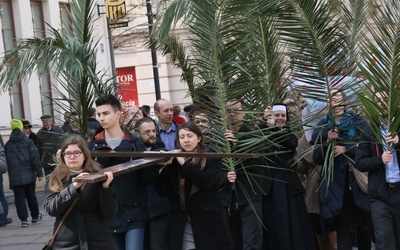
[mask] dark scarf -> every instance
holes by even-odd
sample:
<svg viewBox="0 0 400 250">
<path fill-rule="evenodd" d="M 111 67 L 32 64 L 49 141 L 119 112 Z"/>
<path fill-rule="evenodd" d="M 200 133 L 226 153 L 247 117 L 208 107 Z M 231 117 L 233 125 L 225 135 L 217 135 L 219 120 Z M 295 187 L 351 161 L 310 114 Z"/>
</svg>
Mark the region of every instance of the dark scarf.
<svg viewBox="0 0 400 250">
<path fill-rule="evenodd" d="M 180 167 L 179 170 L 179 191 L 180 203 L 181 209 L 185 210 L 185 182 L 186 182 L 185 178 L 182 174 Z M 185 160 L 194 165 L 201 171 L 203 171 L 205 167 L 207 158 L 203 157 L 194 157 L 192 158 L 187 158 L 189 159 Z M 192 184 L 189 196 L 190 197 L 194 194 L 198 192 L 199 189 L 197 185 L 193 184 Z M 195 152 L 200 153 L 204 153 L 206 149 L 202 148 L 197 148 L 196 147 Z"/>
</svg>

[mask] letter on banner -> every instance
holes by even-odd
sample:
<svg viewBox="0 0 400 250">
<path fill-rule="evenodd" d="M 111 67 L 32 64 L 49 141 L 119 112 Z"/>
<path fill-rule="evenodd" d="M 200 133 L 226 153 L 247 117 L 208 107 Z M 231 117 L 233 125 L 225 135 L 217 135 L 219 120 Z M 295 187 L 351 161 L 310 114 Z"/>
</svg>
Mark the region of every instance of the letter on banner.
<svg viewBox="0 0 400 250">
<path fill-rule="evenodd" d="M 114 20 L 118 20 L 122 18 L 126 15 L 126 9 L 125 0 L 105 0 L 106 10 L 106 15 L 109 19 Z"/>
</svg>

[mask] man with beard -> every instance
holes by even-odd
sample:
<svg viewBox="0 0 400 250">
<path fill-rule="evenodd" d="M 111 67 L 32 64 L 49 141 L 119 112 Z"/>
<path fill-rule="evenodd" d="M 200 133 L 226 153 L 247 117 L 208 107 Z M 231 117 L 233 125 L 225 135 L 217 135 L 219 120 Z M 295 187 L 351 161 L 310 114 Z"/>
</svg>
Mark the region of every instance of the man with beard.
<svg viewBox="0 0 400 250">
<path fill-rule="evenodd" d="M 167 249 L 167 242 L 168 226 L 170 206 L 169 201 L 167 197 L 161 197 L 157 194 L 154 183 L 155 179 L 158 175 L 161 165 L 157 165 L 153 167 L 149 167 L 145 170 L 146 174 L 146 178 L 150 183 L 146 185 L 147 203 L 149 211 L 149 220 L 147 221 L 145 237 L 145 246 L 147 245 L 146 250 L 150 244 L 152 250 L 159 249 Z M 157 139 L 156 130 L 156 126 L 153 120 L 149 117 L 145 117 L 136 121 L 134 128 L 135 133 L 144 144 L 146 148 L 146 151 L 159 151 L 165 148 L 164 144 L 161 140 Z"/>
<path fill-rule="evenodd" d="M 259 222 L 262 220 L 262 200 L 261 179 L 256 177 L 261 175 L 261 170 L 259 166 L 263 164 L 256 159 L 247 159 L 241 162 L 235 161 L 235 171 L 222 174 L 220 180 L 222 201 L 228 215 L 228 221 L 230 228 L 232 237 L 235 241 L 236 249 L 261 249 L 262 245 L 262 229 Z M 245 124 L 245 111 L 243 102 L 239 100 L 234 99 L 228 101 L 226 104 L 227 121 L 229 125 L 229 129 L 225 131 L 224 135 L 226 140 L 231 144 L 232 151 L 236 151 L 241 149 L 249 138 L 253 138 L 255 136 L 250 134 L 253 129 Z"/>
</svg>

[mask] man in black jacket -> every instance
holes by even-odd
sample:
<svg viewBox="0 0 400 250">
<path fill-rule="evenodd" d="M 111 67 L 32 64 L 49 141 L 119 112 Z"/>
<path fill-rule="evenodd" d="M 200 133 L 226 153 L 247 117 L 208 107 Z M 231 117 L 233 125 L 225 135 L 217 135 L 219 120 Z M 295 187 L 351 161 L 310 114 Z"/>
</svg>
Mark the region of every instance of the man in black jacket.
<svg viewBox="0 0 400 250">
<path fill-rule="evenodd" d="M 156 166 L 149 167 L 145 169 L 145 179 L 149 182 L 146 186 L 147 204 L 149 211 L 149 219 L 146 226 L 145 242 L 145 246 L 151 246 L 152 250 L 164 250 L 168 249 L 168 242 L 167 240 L 169 224 L 169 214 L 171 206 L 167 197 L 162 197 L 157 194 L 154 183 L 158 175 L 162 165 L 154 165 Z M 154 121 L 149 117 L 145 117 L 136 121 L 134 128 L 135 133 L 144 144 L 146 148 L 146 151 L 156 151 L 165 150 L 165 146 L 163 142 L 156 137 L 156 127 Z"/>
<path fill-rule="evenodd" d="M 235 182 L 231 185 L 227 185 L 221 192 L 224 206 L 228 206 L 228 221 L 231 231 L 232 237 L 235 241 L 236 249 L 261 249 L 262 245 L 262 229 L 260 225 L 262 220 L 262 195 L 261 184 L 262 180 L 259 176 L 261 175 L 260 163 L 255 163 L 253 159 L 247 159 L 240 163 L 238 161 L 235 165 L 235 172 L 228 172 L 226 183 L 231 182 Z M 231 100 L 226 103 L 227 120 L 230 126 L 229 130 L 225 131 L 225 139 L 230 142 L 233 151 L 241 147 L 241 142 L 248 139 L 249 134 L 253 129 L 244 124 L 245 113 L 244 112 L 244 104 L 238 100 Z M 231 176 L 236 173 L 235 178 Z M 237 210 L 235 214 L 231 211 Z M 241 231 L 241 236 L 237 233 Z M 230 204 L 226 203 L 230 200 Z"/>
<path fill-rule="evenodd" d="M 399 165 L 400 161 L 400 153 L 398 153 L 400 149 L 399 136 L 392 136 L 385 125 L 380 125 L 381 133 L 386 136 L 385 141 L 374 138 L 371 128 L 365 128 L 360 138 L 360 142 L 357 148 L 356 155 L 356 168 L 363 172 L 368 172 L 368 196 L 370 200 L 371 213 L 375 231 L 375 236 L 376 240 L 375 245 L 375 250 L 400 249 L 400 169 Z M 386 148 L 386 145 L 392 145 L 394 148 Z"/>
<path fill-rule="evenodd" d="M 144 230 L 146 221 L 148 217 L 148 211 L 146 204 L 145 186 L 142 179 L 143 170 L 138 170 L 114 177 L 113 186 L 117 195 L 118 211 L 117 217 L 109 221 L 112 232 L 113 241 L 116 249 L 134 250 L 143 248 Z M 119 122 L 121 115 L 121 103 L 114 95 L 107 95 L 99 98 L 95 101 L 97 114 L 102 129 L 99 129 L 93 137 L 88 146 L 90 150 L 121 151 L 131 151 L 144 152 L 145 148 L 142 142 Z M 104 167 L 109 167 L 132 160 L 132 157 L 97 157 L 97 161 Z"/>
<path fill-rule="evenodd" d="M 43 126 L 38 132 L 36 137 L 37 143 L 37 147 L 39 151 L 40 158 L 45 172 L 45 176 L 49 175 L 53 170 L 55 166 L 54 163 L 54 157 L 56 153 L 59 148 L 60 140 L 61 135 L 63 134 L 63 130 L 59 127 L 54 124 L 53 117 L 49 115 L 44 115 L 39 118 L 42 120 Z"/>
</svg>

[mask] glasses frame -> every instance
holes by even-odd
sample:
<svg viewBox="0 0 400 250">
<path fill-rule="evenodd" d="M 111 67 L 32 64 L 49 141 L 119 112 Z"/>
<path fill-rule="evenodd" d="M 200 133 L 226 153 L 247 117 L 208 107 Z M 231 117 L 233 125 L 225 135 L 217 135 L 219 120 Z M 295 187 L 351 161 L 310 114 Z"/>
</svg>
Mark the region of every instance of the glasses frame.
<svg viewBox="0 0 400 250">
<path fill-rule="evenodd" d="M 79 150 L 76 150 L 72 152 L 68 151 L 65 151 L 63 154 L 64 157 L 67 158 L 71 158 L 72 155 L 76 158 L 80 156 L 83 152 Z"/>
</svg>

